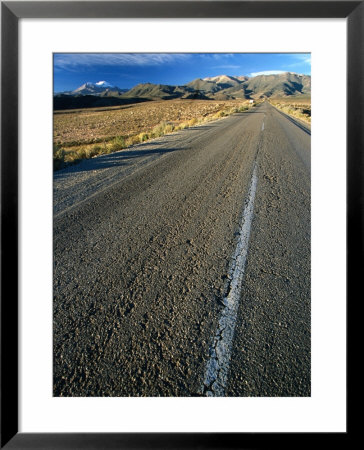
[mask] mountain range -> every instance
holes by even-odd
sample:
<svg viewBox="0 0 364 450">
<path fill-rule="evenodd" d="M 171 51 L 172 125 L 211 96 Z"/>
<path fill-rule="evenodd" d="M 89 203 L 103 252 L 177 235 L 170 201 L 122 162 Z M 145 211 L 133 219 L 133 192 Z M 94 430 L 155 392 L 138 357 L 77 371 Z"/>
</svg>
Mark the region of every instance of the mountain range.
<svg viewBox="0 0 364 450">
<path fill-rule="evenodd" d="M 78 95 L 103 95 L 107 93 L 121 94 L 129 90 L 127 89 L 121 89 L 116 86 L 114 86 L 109 83 L 105 81 L 100 81 L 95 83 L 87 82 L 82 85 L 75 90 L 61 93 L 62 94 L 77 96 Z"/>
<path fill-rule="evenodd" d="M 90 103 L 96 104 L 87 106 L 102 106 L 106 104 L 116 104 L 131 103 L 132 101 L 165 100 L 180 98 L 185 99 L 227 100 L 242 99 L 279 98 L 292 96 L 299 97 L 309 97 L 311 93 L 311 76 L 289 72 L 278 74 L 253 76 L 255 77 L 222 75 L 213 77 L 199 78 L 181 86 L 147 83 L 141 83 L 130 89 L 122 89 L 105 81 L 94 83 L 88 82 L 72 91 L 55 94 L 54 109 L 63 109 L 63 107 L 77 107 L 77 104 Z M 81 97 L 79 101 L 75 100 Z"/>
</svg>

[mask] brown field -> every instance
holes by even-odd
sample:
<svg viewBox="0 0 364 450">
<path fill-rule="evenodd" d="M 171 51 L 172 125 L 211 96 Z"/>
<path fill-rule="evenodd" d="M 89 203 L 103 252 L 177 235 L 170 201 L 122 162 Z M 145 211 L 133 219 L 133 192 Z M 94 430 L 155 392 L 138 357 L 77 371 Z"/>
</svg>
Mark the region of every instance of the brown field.
<svg viewBox="0 0 364 450">
<path fill-rule="evenodd" d="M 311 102 L 310 98 L 302 99 L 280 98 L 278 99 L 270 100 L 270 103 L 277 108 L 287 114 L 299 119 L 308 124 L 312 123 L 311 122 Z"/>
<path fill-rule="evenodd" d="M 148 131 L 163 121 L 170 122 L 177 124 L 196 118 L 204 117 L 225 109 L 243 103 L 234 101 L 170 100 L 168 101 L 155 101 L 115 107 L 92 109 L 58 111 L 54 112 L 54 142 L 62 146 L 68 146 L 98 142 L 122 135 L 127 137 Z"/>
<path fill-rule="evenodd" d="M 169 101 L 153 101 L 123 106 L 61 111 L 54 111 L 54 152 L 55 168 L 61 167 L 64 162 L 73 162 L 80 159 L 88 158 L 101 154 L 110 153 L 127 147 L 131 145 L 175 131 L 195 125 L 249 109 L 248 101 L 167 100 Z"/>
</svg>

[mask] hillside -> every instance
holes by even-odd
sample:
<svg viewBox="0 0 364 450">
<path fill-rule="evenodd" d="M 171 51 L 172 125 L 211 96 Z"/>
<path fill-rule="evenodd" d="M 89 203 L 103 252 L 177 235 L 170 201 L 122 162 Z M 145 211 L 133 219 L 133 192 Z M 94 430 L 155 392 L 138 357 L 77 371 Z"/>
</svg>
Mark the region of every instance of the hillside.
<svg viewBox="0 0 364 450">
<path fill-rule="evenodd" d="M 311 93 L 311 76 L 288 72 L 279 74 L 254 76 L 256 77 L 222 75 L 196 79 L 182 86 L 148 83 L 141 83 L 128 90 L 122 89 L 111 85 L 105 81 L 94 83 L 86 83 L 73 91 L 55 94 L 54 109 L 58 109 L 84 107 L 89 104 L 93 106 L 109 104 L 111 105 L 127 103 L 131 101 L 160 100 L 182 99 L 223 100 L 273 98 L 298 97 L 303 96 L 307 98 Z M 86 101 L 85 96 L 90 97 Z"/>
<path fill-rule="evenodd" d="M 217 99 L 221 98 L 230 99 L 246 99 L 251 98 L 256 99 L 266 97 L 283 97 L 295 95 L 310 95 L 311 87 L 311 77 L 306 75 L 301 75 L 289 72 L 272 75 L 262 75 L 250 78 L 245 76 L 235 77 L 224 75 L 202 79 L 198 78 L 188 83 L 184 86 L 174 86 L 148 83 L 140 84 L 130 90 L 123 95 L 125 97 L 143 97 L 164 99 L 171 98 L 201 97 Z"/>
</svg>

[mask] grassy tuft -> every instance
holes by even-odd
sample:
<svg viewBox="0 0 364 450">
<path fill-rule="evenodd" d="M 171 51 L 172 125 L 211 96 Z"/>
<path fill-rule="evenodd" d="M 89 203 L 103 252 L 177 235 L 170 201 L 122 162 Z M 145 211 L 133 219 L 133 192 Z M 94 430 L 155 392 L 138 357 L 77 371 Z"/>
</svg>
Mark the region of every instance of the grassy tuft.
<svg viewBox="0 0 364 450">
<path fill-rule="evenodd" d="M 116 136 L 113 140 L 112 139 L 107 147 L 110 150 L 109 153 L 121 150 L 124 148 L 125 148 L 125 140 L 123 136 Z"/>
<path fill-rule="evenodd" d="M 64 165 L 65 159 L 65 155 L 66 153 L 64 149 L 59 146 L 60 145 L 55 144 L 53 147 L 53 164 L 54 170 L 57 170 L 61 169 Z"/>
<path fill-rule="evenodd" d="M 144 142 L 149 139 L 149 135 L 145 132 L 143 132 L 138 135 L 139 137 L 139 139 L 140 143 Z"/>
</svg>

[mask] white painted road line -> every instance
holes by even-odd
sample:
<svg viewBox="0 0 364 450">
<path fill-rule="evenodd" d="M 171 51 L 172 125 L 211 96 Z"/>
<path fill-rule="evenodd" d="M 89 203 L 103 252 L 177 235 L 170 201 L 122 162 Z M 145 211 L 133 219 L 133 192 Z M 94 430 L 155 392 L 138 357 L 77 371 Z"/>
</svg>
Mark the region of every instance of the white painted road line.
<svg viewBox="0 0 364 450">
<path fill-rule="evenodd" d="M 263 120 L 261 131 L 265 130 L 264 129 L 264 122 Z"/>
<path fill-rule="evenodd" d="M 203 385 L 200 392 L 207 396 L 216 396 L 223 397 L 228 378 L 228 374 L 231 356 L 231 350 L 234 334 L 241 293 L 247 254 L 254 208 L 254 203 L 257 185 L 257 169 L 255 163 L 249 191 L 242 218 L 237 246 L 232 261 L 229 273 L 231 281 L 228 294 L 224 299 L 224 309 L 220 318 L 218 328 L 213 340 L 213 343 L 210 350 L 210 358 L 207 363 Z"/>
</svg>

